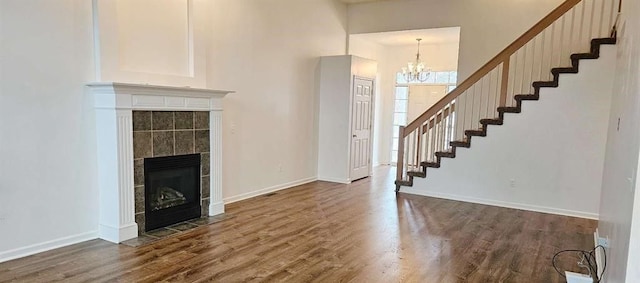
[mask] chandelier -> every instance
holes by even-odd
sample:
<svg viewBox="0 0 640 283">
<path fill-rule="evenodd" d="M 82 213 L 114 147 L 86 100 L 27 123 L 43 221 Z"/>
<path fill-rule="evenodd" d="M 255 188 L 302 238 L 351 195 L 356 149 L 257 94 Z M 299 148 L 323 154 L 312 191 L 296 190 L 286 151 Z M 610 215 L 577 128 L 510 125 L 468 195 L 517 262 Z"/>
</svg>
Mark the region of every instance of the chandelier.
<svg viewBox="0 0 640 283">
<path fill-rule="evenodd" d="M 418 43 L 418 48 L 415 62 L 409 62 L 406 67 L 402 67 L 402 71 L 405 81 L 410 82 L 414 82 L 416 81 L 421 82 L 425 82 L 429 77 L 431 73 L 431 69 L 425 67 L 424 63 L 420 59 L 420 44 L 421 38 L 417 38 L 416 40 Z"/>
</svg>

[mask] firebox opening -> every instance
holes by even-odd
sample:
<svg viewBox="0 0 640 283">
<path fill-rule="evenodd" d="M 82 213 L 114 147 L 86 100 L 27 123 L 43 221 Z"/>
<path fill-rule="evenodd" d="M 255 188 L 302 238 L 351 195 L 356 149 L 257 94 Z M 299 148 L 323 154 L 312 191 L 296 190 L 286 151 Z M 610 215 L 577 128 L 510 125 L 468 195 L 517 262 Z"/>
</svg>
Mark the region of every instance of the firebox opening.
<svg viewBox="0 0 640 283">
<path fill-rule="evenodd" d="M 155 229 L 168 226 L 176 223 L 191 219 L 200 217 L 201 212 L 200 189 L 200 174 L 201 170 L 200 165 L 200 154 L 185 155 L 149 158 L 145 158 L 144 163 L 145 187 L 145 231 L 149 231 Z"/>
</svg>

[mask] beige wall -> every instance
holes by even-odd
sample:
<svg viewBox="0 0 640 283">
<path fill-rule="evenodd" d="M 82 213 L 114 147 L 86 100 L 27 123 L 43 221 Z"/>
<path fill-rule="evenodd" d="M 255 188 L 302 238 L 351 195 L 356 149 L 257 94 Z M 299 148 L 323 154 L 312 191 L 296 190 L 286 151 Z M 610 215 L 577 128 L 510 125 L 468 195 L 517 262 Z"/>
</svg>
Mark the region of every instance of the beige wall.
<svg viewBox="0 0 640 283">
<path fill-rule="evenodd" d="M 35 251 L 84 240 L 94 238 L 98 223 L 95 150 L 92 128 L 94 123 L 93 114 L 84 91 L 84 84 L 93 80 L 91 1 L 81 0 L 51 1 L 23 0 L 1 0 L 0 8 L 0 232 L 0 259 L 20 253 L 20 247 Z"/>
<path fill-rule="evenodd" d="M 475 1 L 453 0 L 448 1 L 428 0 L 409 0 L 405 1 L 387 1 L 349 5 L 348 13 L 348 25 L 350 34 L 447 27 L 461 27 L 459 63 L 460 82 L 467 77 L 494 56 L 562 2 L 561 0 L 523 0 L 519 1 L 505 0 L 485 0 Z"/>
<path fill-rule="evenodd" d="M 422 44 L 420 48 L 421 59 L 425 62 L 426 66 L 430 68 L 434 71 L 457 71 L 458 63 L 459 42 L 447 42 L 449 43 L 431 44 Z M 407 45 L 403 46 L 392 46 L 387 48 L 387 51 L 390 63 L 390 67 L 396 72 L 407 65 L 408 61 L 414 61 L 417 48 L 417 45 Z"/>
<path fill-rule="evenodd" d="M 145 0 L 99 0 L 94 2 L 96 36 L 95 41 L 96 74 L 95 81 L 110 82 L 143 83 L 160 85 L 206 87 L 207 65 L 207 49 L 211 26 L 208 14 L 210 1 L 196 0 L 163 1 Z"/>
<path fill-rule="evenodd" d="M 233 90 L 237 92 L 224 98 L 225 110 L 223 120 L 224 146 L 224 197 L 226 201 L 233 201 L 254 195 L 262 190 L 315 178 L 317 169 L 317 133 L 315 85 L 315 78 L 320 56 L 344 54 L 346 46 L 346 6 L 332 1 L 317 0 L 309 1 L 270 0 L 266 1 L 239 0 L 216 0 L 211 2 L 210 18 L 212 27 L 207 72 L 207 87 Z"/>
</svg>

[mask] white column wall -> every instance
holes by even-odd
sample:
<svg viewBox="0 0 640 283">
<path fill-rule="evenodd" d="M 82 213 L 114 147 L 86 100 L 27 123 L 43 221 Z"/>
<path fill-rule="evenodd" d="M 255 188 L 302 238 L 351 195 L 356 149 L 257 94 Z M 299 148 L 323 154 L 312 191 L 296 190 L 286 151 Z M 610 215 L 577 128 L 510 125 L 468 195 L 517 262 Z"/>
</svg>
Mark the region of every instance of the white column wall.
<svg viewBox="0 0 640 283">
<path fill-rule="evenodd" d="M 608 239 L 610 247 L 606 249 L 607 255 L 607 268 L 604 282 L 616 283 L 621 282 L 640 282 L 640 183 L 638 176 L 640 152 L 640 0 L 624 0 L 622 8 L 622 12 L 618 37 L 618 64 L 615 71 L 615 79 L 611 109 L 611 115 L 608 121 L 610 129 L 607 136 L 607 144 L 600 205 L 599 236 Z"/>
<path fill-rule="evenodd" d="M 210 201 L 209 214 L 211 217 L 225 212 L 223 196 L 223 158 L 222 141 L 223 143 L 222 134 L 222 124 L 223 110 L 214 110 L 210 112 L 210 136 L 211 148 L 210 168 L 211 172 L 210 176 L 210 194 L 211 198 Z"/>
<path fill-rule="evenodd" d="M 101 108 L 96 110 L 96 118 L 98 158 L 99 162 L 98 169 L 99 203 L 100 214 L 98 231 L 99 237 L 112 242 L 116 242 L 137 237 L 138 230 L 134 218 L 133 156 L 132 142 L 132 111 Z"/>
</svg>

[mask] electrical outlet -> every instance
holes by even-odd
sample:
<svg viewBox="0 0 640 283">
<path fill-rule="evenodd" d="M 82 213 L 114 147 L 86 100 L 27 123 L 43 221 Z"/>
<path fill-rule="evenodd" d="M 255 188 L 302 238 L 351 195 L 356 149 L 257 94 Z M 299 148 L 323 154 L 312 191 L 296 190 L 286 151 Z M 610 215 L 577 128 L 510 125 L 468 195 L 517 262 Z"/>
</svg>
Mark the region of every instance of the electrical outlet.
<svg viewBox="0 0 640 283">
<path fill-rule="evenodd" d="M 603 237 L 599 237 L 598 240 L 598 245 L 600 245 L 606 248 L 610 247 L 609 246 L 609 239 L 608 237 L 604 238 Z"/>
<path fill-rule="evenodd" d="M 515 179 L 510 179 L 509 185 L 511 188 L 515 188 L 516 187 L 516 183 Z"/>
<path fill-rule="evenodd" d="M 281 163 L 279 164 L 278 165 L 278 172 L 281 173 L 283 172 L 283 167 Z"/>
<path fill-rule="evenodd" d="M 234 123 L 231 123 L 230 130 L 231 134 L 235 134 L 236 126 Z"/>
</svg>

